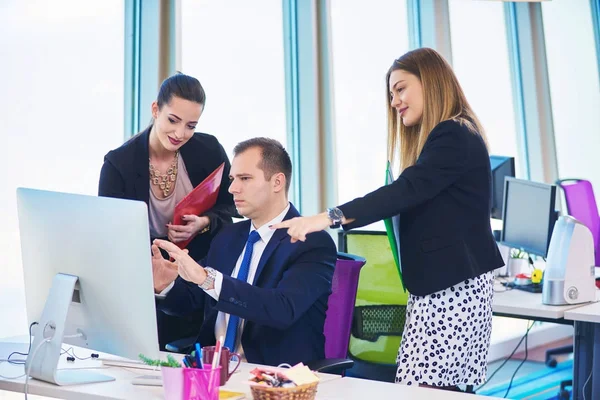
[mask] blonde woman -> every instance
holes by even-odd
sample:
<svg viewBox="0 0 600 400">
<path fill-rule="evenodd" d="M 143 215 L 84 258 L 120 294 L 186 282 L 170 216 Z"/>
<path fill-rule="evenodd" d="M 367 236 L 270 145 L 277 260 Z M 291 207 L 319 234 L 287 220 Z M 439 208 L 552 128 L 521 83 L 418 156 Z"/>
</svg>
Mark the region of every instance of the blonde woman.
<svg viewBox="0 0 600 400">
<path fill-rule="evenodd" d="M 422 48 L 410 52 L 395 60 L 386 76 L 388 121 L 388 151 L 390 159 L 399 165 L 400 174 L 396 181 L 362 197 L 314 216 L 297 218 L 274 225 L 272 229 L 287 228 L 292 240 L 305 240 L 307 234 L 341 224 L 345 230 L 363 226 L 388 217 L 399 217 L 400 230 L 399 241 L 404 282 L 410 294 L 405 328 L 398 356 L 397 383 L 460 391 L 457 385 L 479 385 L 485 380 L 491 331 L 493 283 L 492 270 L 502 266 L 503 262 L 490 229 L 491 175 L 489 158 L 484 131 L 469 104 L 449 64 L 434 49 Z"/>
</svg>

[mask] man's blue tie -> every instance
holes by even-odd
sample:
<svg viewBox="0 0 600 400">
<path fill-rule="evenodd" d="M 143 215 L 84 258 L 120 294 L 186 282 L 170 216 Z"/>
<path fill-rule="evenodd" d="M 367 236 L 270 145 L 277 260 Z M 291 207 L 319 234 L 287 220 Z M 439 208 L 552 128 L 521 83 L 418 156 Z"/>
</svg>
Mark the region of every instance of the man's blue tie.
<svg viewBox="0 0 600 400">
<path fill-rule="evenodd" d="M 256 242 L 260 240 L 260 236 L 256 230 L 253 230 L 248 237 L 245 250 L 241 264 L 237 275 L 237 279 L 246 282 L 248 278 L 250 264 L 252 259 L 253 247 Z M 231 314 L 229 320 L 227 327 L 225 342 L 224 346 L 229 348 L 232 352 L 236 352 L 235 346 L 237 333 L 239 322 L 239 317 Z"/>
</svg>

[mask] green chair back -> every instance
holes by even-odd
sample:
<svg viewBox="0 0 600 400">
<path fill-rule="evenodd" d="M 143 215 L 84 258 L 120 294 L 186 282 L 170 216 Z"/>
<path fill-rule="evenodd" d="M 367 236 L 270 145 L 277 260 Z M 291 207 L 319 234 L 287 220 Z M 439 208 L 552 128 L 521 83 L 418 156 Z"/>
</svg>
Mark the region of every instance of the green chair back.
<svg viewBox="0 0 600 400">
<path fill-rule="evenodd" d="M 352 333 L 349 346 L 349 353 L 353 358 L 379 364 L 395 364 L 404 324 L 408 294 L 403 287 L 395 264 L 386 233 L 375 231 L 350 231 L 339 233 L 338 246 L 340 251 L 347 252 L 366 258 L 366 263 L 361 271 L 358 287 L 353 322 Z"/>
</svg>

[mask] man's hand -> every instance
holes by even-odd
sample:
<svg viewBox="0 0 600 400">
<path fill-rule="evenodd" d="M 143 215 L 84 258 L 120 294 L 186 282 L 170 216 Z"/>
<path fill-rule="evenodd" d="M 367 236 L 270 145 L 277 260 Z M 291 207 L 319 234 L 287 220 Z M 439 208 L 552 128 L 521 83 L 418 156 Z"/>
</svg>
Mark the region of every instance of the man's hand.
<svg viewBox="0 0 600 400">
<path fill-rule="evenodd" d="M 171 242 L 176 243 L 187 240 L 207 228 L 210 223 L 210 218 L 205 216 L 185 215 L 182 218 L 186 225 L 179 225 L 167 224 L 168 232 L 168 237 Z"/>
<path fill-rule="evenodd" d="M 163 258 L 158 247 L 154 244 L 151 246 L 152 250 L 152 264 L 153 280 L 155 293 L 160 293 L 172 283 L 178 277 L 178 266 L 175 264 Z"/>
<path fill-rule="evenodd" d="M 155 239 L 153 244 L 168 252 L 170 256 L 174 259 L 177 266 L 179 275 L 185 280 L 200 285 L 203 283 L 206 278 L 207 274 L 202 266 L 195 262 L 188 254 L 187 250 L 183 250 L 169 241 Z"/>
</svg>

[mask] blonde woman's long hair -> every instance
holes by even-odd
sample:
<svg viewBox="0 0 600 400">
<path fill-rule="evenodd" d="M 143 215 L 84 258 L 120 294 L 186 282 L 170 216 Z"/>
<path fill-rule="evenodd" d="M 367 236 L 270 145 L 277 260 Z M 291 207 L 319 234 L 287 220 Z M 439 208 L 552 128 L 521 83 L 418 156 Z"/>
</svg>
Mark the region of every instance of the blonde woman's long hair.
<svg viewBox="0 0 600 400">
<path fill-rule="evenodd" d="M 409 52 L 394 61 L 386 76 L 386 93 L 388 117 L 388 158 L 396 170 L 399 166 L 399 172 L 415 164 L 432 129 L 441 122 L 447 120 L 454 120 L 462 124 L 475 134 L 479 134 L 487 145 L 487 140 L 482 126 L 466 99 L 463 91 L 452 69 L 445 59 L 435 50 L 428 48 L 420 48 Z M 423 114 L 420 123 L 409 127 L 403 125 L 396 111 L 391 105 L 391 100 L 389 92 L 389 81 L 391 73 L 396 70 L 402 70 L 414 75 L 420 80 L 423 92 Z"/>
</svg>

